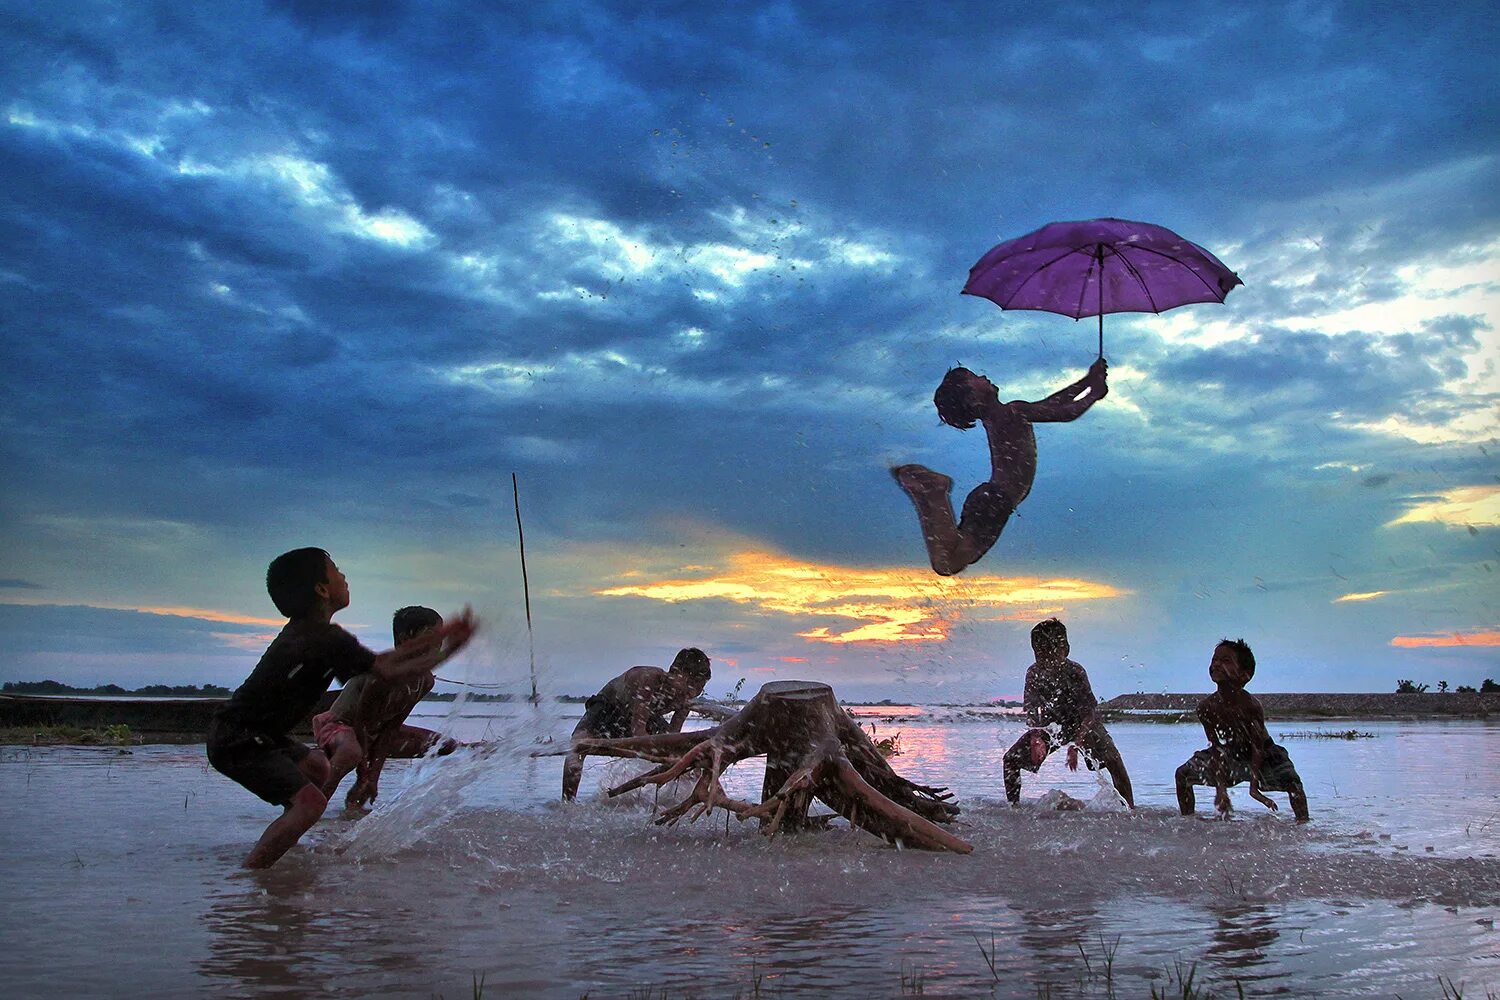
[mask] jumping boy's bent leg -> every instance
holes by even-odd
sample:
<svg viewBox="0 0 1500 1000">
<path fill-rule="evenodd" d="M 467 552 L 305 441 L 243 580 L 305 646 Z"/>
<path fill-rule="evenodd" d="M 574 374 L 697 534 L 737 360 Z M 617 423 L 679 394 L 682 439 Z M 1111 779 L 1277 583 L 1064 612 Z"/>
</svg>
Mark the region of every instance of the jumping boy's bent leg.
<svg viewBox="0 0 1500 1000">
<path fill-rule="evenodd" d="M 995 543 L 1014 508 L 1004 491 L 989 483 L 980 484 L 966 498 L 961 519 L 955 518 L 950 494 L 952 479 L 919 465 L 904 465 L 892 469 L 892 474 L 907 493 L 917 511 L 931 566 L 940 575 L 949 576 L 957 574 L 983 556 Z"/>
</svg>

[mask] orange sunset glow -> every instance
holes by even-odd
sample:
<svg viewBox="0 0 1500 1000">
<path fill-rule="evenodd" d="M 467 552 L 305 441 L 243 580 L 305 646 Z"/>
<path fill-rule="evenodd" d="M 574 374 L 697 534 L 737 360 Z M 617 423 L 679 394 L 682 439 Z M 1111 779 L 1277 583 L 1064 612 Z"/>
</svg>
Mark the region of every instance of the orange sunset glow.
<svg viewBox="0 0 1500 1000">
<path fill-rule="evenodd" d="M 1470 632 L 1458 632 L 1416 636 L 1396 636 L 1391 641 L 1391 645 L 1400 648 L 1452 647 L 1483 647 L 1500 646 L 1500 629 L 1487 629 Z"/>
<path fill-rule="evenodd" d="M 284 617 L 271 618 L 248 615 L 234 612 L 183 606 L 147 606 L 110 602 L 90 602 L 81 604 L 65 604 L 59 606 L 95 608 L 105 610 L 133 612 L 168 617 L 195 619 L 203 621 L 227 624 L 268 626 L 278 630 L 287 623 Z M 0 603 L 18 605 L 36 605 L 51 604 L 52 602 L 19 599 L 5 601 Z"/>
<path fill-rule="evenodd" d="M 1402 515 L 1388 523 L 1387 527 L 1405 524 L 1430 522 L 1455 527 L 1471 528 L 1500 526 L 1500 485 L 1486 485 L 1466 486 L 1438 492 L 1434 497 L 1420 499 Z"/>
<path fill-rule="evenodd" d="M 669 603 L 717 599 L 751 607 L 760 612 L 835 620 L 796 634 L 808 640 L 835 644 L 935 642 L 945 640 L 954 624 L 967 617 L 971 621 L 1022 620 L 1056 614 L 1067 603 L 1115 598 L 1128 593 L 1107 584 L 1075 578 L 1007 577 L 980 575 L 946 578 L 908 568 L 858 567 L 808 563 L 762 549 L 727 554 L 725 567 L 694 566 L 702 574 L 637 583 L 634 574 L 622 574 L 632 582 L 593 591 L 599 596 L 644 598 Z"/>
</svg>

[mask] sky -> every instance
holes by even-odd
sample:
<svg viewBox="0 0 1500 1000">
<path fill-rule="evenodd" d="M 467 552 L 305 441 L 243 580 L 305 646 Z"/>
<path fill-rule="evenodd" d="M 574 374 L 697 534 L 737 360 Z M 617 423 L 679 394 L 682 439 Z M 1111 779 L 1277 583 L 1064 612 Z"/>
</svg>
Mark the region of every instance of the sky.
<svg viewBox="0 0 1500 1000">
<path fill-rule="evenodd" d="M 1398 679 L 1473 685 L 1500 674 L 1500 246 L 1500 10 L 1493 5 L 876 3 L 697 4 L 320 2 L 0 3 L 0 680 L 237 685 L 282 623 L 262 586 L 270 558 L 305 544 L 325 547 L 349 577 L 354 602 L 335 619 L 381 650 L 397 606 L 475 607 L 485 631 L 442 677 L 520 691 L 534 665 L 544 692 L 586 695 L 620 670 L 699 645 L 715 662 L 711 696 L 777 679 L 824 679 L 844 698 L 967 702 L 1019 694 L 1035 621 L 1059 615 L 1098 693 L 1205 690 L 1213 644 L 1243 635 L 1260 662 L 1253 691 L 1392 691 Z M 988 374 L 1006 399 L 1039 399 L 1073 380 L 1094 360 L 1096 325 L 958 294 L 986 249 L 1052 221 L 1105 216 L 1158 223 L 1211 250 L 1245 282 L 1222 303 L 1106 318 L 1110 395 L 1075 423 L 1039 425 L 1037 483 L 992 552 L 959 577 L 928 569 L 914 512 L 888 469 L 916 461 L 953 476 L 958 500 L 990 472 L 983 435 L 939 424 L 930 394 L 953 364 Z M 518 483 L 532 621 L 528 632 L 511 476 Z"/>
</svg>

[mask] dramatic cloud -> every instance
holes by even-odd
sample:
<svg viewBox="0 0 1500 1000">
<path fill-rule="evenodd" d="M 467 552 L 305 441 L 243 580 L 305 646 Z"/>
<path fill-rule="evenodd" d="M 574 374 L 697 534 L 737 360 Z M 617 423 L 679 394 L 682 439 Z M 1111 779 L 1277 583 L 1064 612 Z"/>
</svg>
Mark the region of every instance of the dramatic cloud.
<svg viewBox="0 0 1500 1000">
<path fill-rule="evenodd" d="M 1011 6 L 999 25 L 989 4 L 840 6 L 816 1 L 642 12 L 628 4 L 36 4 L 0 1 L 0 462 L 0 585 L 11 600 L 97 608 L 70 619 L 37 603 L 6 605 L 0 639 L 34 651 L 0 666 L 7 677 L 42 670 L 192 671 L 191 649 L 212 649 L 214 675 L 174 680 L 234 682 L 273 623 L 262 574 L 276 552 L 312 542 L 333 549 L 356 587 L 350 621 L 380 623 L 400 604 L 471 599 L 508 610 L 514 565 L 509 474 L 520 480 L 529 554 L 544 579 L 535 620 L 570 694 L 610 673 L 619 650 L 691 640 L 761 670 L 778 664 L 929 691 L 986 673 L 1034 615 L 1063 611 L 1106 686 L 1203 684 L 1200 629 L 1258 633 L 1269 664 L 1297 664 L 1280 683 L 1385 685 L 1424 648 L 1391 649 L 1390 634 L 1463 634 L 1491 618 L 1500 422 L 1500 112 L 1488 97 L 1500 66 L 1500 30 L 1492 3 L 1373 10 L 1319 3 L 1225 13 L 1221 5 Z M 1050 221 L 1105 215 L 1156 221 L 1211 249 L 1246 280 L 1223 304 L 1107 318 L 1111 396 L 1077 423 L 1039 427 L 1037 485 L 987 560 L 952 583 L 927 577 L 914 516 L 885 470 L 914 460 L 951 474 L 961 495 L 988 474 L 985 439 L 937 424 L 930 393 L 951 364 L 987 372 L 1008 399 L 1042 397 L 1077 377 L 1093 358 L 1094 326 L 958 296 L 967 270 L 990 245 Z"/>
</svg>

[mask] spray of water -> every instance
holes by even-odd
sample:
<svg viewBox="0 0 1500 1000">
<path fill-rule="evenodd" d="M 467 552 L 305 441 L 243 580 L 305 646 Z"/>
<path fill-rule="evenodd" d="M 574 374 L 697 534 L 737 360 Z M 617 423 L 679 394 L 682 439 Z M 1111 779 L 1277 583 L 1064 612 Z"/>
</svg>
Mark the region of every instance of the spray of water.
<svg viewBox="0 0 1500 1000">
<path fill-rule="evenodd" d="M 480 740 L 442 758 L 433 753 L 417 761 L 383 788 L 374 810 L 344 833 L 336 847 L 362 860 L 383 857 L 414 846 L 467 810 L 501 805 L 493 776 L 522 765 L 531 751 L 559 730 L 564 710 L 551 691 L 552 672 L 544 656 L 537 657 L 538 702 L 530 703 L 531 665 L 524 630 L 506 626 L 509 615 L 480 612 L 485 627 L 461 654 L 443 665 L 440 675 L 460 686 L 442 725 L 445 735 L 471 729 L 462 722 L 476 717 L 466 711 L 476 693 L 509 695 L 518 711 L 501 718 L 488 718 Z"/>
</svg>

